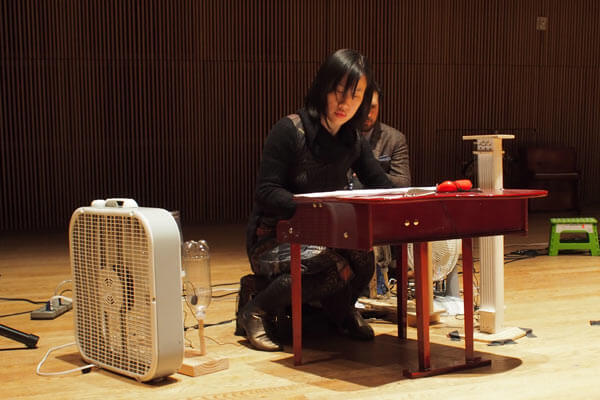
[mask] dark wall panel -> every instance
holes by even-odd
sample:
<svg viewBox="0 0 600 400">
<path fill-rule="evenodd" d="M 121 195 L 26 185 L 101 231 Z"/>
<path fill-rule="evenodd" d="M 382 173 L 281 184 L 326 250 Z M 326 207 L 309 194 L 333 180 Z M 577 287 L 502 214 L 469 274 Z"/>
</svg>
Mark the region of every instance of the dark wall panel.
<svg viewBox="0 0 600 400">
<path fill-rule="evenodd" d="M 183 223 L 244 221 L 249 212 L 263 141 L 276 120 L 300 108 L 304 95 L 321 61 L 333 50 L 344 47 L 357 48 L 369 57 L 376 77 L 385 91 L 381 117 L 408 135 L 414 185 L 432 185 L 444 179 L 470 174 L 471 143 L 462 141 L 462 135 L 499 132 L 516 134 L 516 140 L 506 141 L 506 185 L 520 184 L 523 149 L 531 145 L 575 146 L 584 179 L 580 195 L 583 204 L 600 202 L 597 134 L 600 130 L 600 27 L 600 4 L 594 0 L 421 0 L 265 0 L 139 1 L 97 0 L 0 0 L 0 230 L 66 228 L 72 211 L 96 198 L 133 197 L 142 205 L 181 210 Z M 537 17 L 547 17 L 547 30 L 536 30 Z"/>
<path fill-rule="evenodd" d="M 600 46 L 594 45 L 600 36 L 600 27 L 597 20 L 600 15 L 600 3 L 592 0 L 575 0 L 567 2 L 556 0 L 548 0 L 546 8 L 549 20 L 546 47 L 541 60 L 542 65 L 589 67 L 597 68 L 600 63 Z"/>
</svg>

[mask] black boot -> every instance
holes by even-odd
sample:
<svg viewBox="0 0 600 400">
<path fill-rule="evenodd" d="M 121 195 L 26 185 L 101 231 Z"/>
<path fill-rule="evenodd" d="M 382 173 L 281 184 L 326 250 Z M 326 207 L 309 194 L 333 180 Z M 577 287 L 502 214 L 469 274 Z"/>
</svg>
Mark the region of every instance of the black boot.
<svg viewBox="0 0 600 400">
<path fill-rule="evenodd" d="M 374 340 L 374 332 L 370 325 L 363 319 L 359 311 L 355 308 L 355 304 L 360 294 L 365 287 L 368 287 L 370 281 L 373 276 L 375 270 L 373 253 L 369 252 L 349 250 L 344 254 L 348 259 L 354 275 L 347 288 L 346 297 L 346 311 L 341 315 L 345 315 L 342 321 L 342 333 L 352 338 L 359 340 Z"/>
<path fill-rule="evenodd" d="M 341 328 L 341 333 L 350 337 L 354 339 L 368 341 L 374 339 L 374 332 L 371 326 L 364 320 L 362 316 L 358 310 L 354 309 L 345 319 L 342 323 Z"/>
<path fill-rule="evenodd" d="M 280 345 L 274 341 L 276 328 L 274 326 L 272 319 L 288 306 L 291 300 L 291 278 L 287 273 L 279 276 L 258 291 L 255 296 L 248 300 L 245 306 L 238 312 L 237 323 L 238 330 L 244 334 L 256 349 L 267 351 L 275 351 L 283 349 Z M 241 295 L 239 300 L 242 301 Z"/>
<path fill-rule="evenodd" d="M 268 286 L 269 282 L 267 278 L 253 274 L 249 274 L 240 279 L 240 288 L 237 299 L 236 318 L 239 316 L 240 312 L 250 300 L 251 300 L 261 291 Z M 242 327 L 240 327 L 236 319 L 236 326 L 234 334 L 238 336 L 245 336 L 245 333 Z"/>
<path fill-rule="evenodd" d="M 258 307 L 253 300 L 250 300 L 238 314 L 237 319 L 237 328 L 244 332 L 246 337 L 257 350 L 268 351 L 277 351 L 282 350 L 282 347 L 271 339 L 267 333 L 265 326 L 267 322 L 267 313 Z"/>
</svg>

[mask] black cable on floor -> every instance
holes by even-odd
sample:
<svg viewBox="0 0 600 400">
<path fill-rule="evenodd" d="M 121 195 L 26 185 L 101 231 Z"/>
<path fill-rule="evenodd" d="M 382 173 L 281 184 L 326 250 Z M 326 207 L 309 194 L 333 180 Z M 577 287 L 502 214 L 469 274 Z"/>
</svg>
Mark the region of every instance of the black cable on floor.
<svg viewBox="0 0 600 400">
<path fill-rule="evenodd" d="M 221 295 L 213 295 L 212 298 L 220 298 L 233 295 L 238 293 L 240 291 L 236 291 L 234 292 L 233 292 Z"/>
<path fill-rule="evenodd" d="M 204 327 L 209 327 L 213 326 L 222 325 L 235 321 L 235 319 L 229 319 L 231 320 L 227 320 L 221 321 L 216 323 L 204 324 Z M 195 325 L 186 327 L 184 327 L 184 331 L 186 331 L 192 329 L 198 329 L 198 324 Z"/>
<path fill-rule="evenodd" d="M 225 286 L 235 285 L 239 285 L 239 282 L 234 282 L 232 283 L 227 283 L 215 284 L 211 285 L 212 287 Z"/>
<path fill-rule="evenodd" d="M 44 304 L 47 302 L 45 301 L 36 301 L 25 298 L 12 298 L 0 297 L 0 300 L 9 301 L 19 301 L 28 302 L 32 304 Z"/>
<path fill-rule="evenodd" d="M 26 314 L 30 313 L 36 310 L 28 310 L 30 311 L 26 311 L 14 313 L 8 314 L 0 315 L 0 318 L 8 317 L 13 316 Z"/>
</svg>

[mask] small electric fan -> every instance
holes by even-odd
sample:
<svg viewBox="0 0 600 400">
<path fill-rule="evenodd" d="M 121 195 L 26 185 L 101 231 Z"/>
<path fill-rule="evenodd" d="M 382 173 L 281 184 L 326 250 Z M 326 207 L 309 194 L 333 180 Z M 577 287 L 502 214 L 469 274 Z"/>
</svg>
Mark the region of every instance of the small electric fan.
<svg viewBox="0 0 600 400">
<path fill-rule="evenodd" d="M 457 263 L 460 253 L 461 239 L 454 239 L 452 240 L 444 240 L 431 242 L 432 281 L 437 282 L 446 279 L 455 267 Z M 408 264 L 410 268 L 414 267 L 412 244 L 408 244 Z"/>
<path fill-rule="evenodd" d="M 181 366 L 184 352 L 181 271 L 181 239 L 177 223 L 167 210 L 155 208 L 140 208 L 133 199 L 94 200 L 91 207 L 82 207 L 76 210 L 71 218 L 69 236 L 73 286 L 74 321 L 76 342 L 84 360 L 103 368 L 146 382 L 172 374 Z"/>
</svg>

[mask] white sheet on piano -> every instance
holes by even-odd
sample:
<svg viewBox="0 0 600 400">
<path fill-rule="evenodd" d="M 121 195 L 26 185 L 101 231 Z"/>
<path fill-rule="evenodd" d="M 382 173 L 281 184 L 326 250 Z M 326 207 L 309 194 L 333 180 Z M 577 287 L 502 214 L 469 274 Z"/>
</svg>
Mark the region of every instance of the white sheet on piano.
<svg viewBox="0 0 600 400">
<path fill-rule="evenodd" d="M 432 186 L 430 187 L 414 187 L 385 189 L 372 189 L 350 190 L 342 190 L 326 192 L 319 192 L 300 194 L 293 195 L 296 197 L 311 198 L 330 197 L 339 197 L 350 198 L 355 197 L 382 196 L 386 197 L 415 196 L 432 194 L 436 192 L 436 187 Z"/>
</svg>

